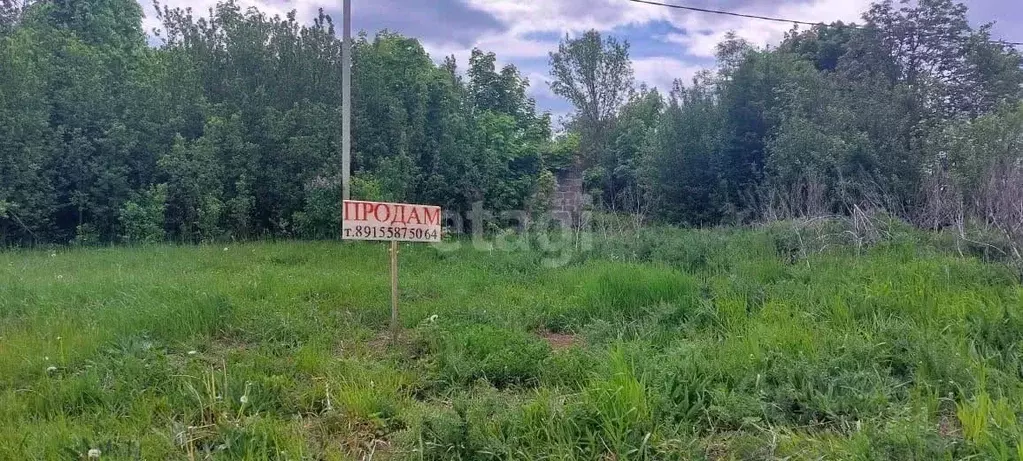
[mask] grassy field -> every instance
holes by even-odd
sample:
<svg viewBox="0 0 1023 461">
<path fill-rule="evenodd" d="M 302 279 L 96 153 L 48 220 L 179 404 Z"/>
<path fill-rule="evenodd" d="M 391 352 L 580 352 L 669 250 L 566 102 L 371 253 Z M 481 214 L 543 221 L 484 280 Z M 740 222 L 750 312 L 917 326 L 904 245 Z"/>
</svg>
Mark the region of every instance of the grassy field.
<svg viewBox="0 0 1023 461">
<path fill-rule="evenodd" d="M 598 240 L 591 251 L 575 254 L 560 268 L 544 264 L 544 254 L 531 251 L 440 251 L 427 245 L 402 246 L 402 339 L 388 343 L 389 298 L 386 244 L 324 242 L 232 244 L 225 246 L 34 250 L 0 252 L 0 459 L 77 459 L 98 448 L 102 459 L 962 459 L 1023 459 L 1023 292 L 1016 274 L 1003 266 L 936 250 L 910 235 L 868 248 L 838 248 L 806 256 L 789 248 L 793 238 L 773 230 L 691 231 L 661 229 L 612 240 Z"/>
</svg>

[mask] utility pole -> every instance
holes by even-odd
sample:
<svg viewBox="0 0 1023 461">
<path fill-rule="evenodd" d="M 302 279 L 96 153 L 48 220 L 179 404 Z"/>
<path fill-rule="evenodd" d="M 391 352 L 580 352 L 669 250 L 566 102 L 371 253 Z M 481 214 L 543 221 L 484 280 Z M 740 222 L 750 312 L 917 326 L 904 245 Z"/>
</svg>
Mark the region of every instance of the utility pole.
<svg viewBox="0 0 1023 461">
<path fill-rule="evenodd" d="M 352 46 L 351 33 L 351 0 L 343 0 L 343 36 L 342 59 L 342 190 L 343 200 L 350 200 L 351 140 L 351 50 Z"/>
</svg>

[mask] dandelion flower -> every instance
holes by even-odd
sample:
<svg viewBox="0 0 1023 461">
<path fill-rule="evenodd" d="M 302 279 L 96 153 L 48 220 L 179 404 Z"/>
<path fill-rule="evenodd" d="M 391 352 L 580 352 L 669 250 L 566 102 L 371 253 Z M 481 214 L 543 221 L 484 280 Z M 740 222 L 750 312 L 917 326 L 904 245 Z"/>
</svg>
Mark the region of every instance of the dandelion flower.
<svg viewBox="0 0 1023 461">
<path fill-rule="evenodd" d="M 101 455 L 101 450 L 97 448 L 93 448 L 88 451 L 88 458 L 93 459 L 99 459 Z"/>
</svg>

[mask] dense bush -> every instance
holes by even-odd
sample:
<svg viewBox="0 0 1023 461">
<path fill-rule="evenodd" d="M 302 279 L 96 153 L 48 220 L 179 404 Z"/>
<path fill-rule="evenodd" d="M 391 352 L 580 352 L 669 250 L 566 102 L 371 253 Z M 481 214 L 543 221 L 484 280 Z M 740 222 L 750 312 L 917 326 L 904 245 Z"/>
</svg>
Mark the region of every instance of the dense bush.
<svg viewBox="0 0 1023 461">
<path fill-rule="evenodd" d="M 167 196 L 167 188 L 165 184 L 161 184 L 152 187 L 147 191 L 137 195 L 136 200 L 129 200 L 120 211 L 120 224 L 124 232 L 122 238 L 125 242 L 136 243 L 157 243 L 165 240 L 165 232 L 163 227 Z"/>
</svg>

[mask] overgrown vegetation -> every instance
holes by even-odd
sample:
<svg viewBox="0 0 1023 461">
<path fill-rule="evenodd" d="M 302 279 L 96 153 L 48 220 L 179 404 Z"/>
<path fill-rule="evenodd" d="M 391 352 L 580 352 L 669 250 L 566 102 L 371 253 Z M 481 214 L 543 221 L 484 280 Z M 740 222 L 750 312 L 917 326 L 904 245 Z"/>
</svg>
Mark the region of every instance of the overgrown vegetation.
<svg viewBox="0 0 1023 461">
<path fill-rule="evenodd" d="M 553 171 L 579 168 L 598 207 L 674 224 L 698 226 L 756 222 L 778 218 L 886 212 L 926 229 L 957 228 L 962 238 L 989 244 L 1012 243 L 1009 253 L 1022 260 L 1023 218 L 1020 213 L 1023 124 L 1023 60 L 1018 50 L 992 39 L 989 25 L 970 26 L 965 6 L 952 0 L 882 1 L 871 6 L 858 24 L 837 23 L 792 30 L 779 45 L 760 49 L 732 35 L 719 46 L 717 66 L 669 89 L 635 87 L 627 42 L 592 31 L 565 39 L 550 55 L 552 91 L 575 105 L 562 135 L 552 136 L 549 115 L 539 113 L 526 92 L 529 84 L 513 65 L 499 68 L 495 54 L 474 50 L 464 70 L 452 58 L 429 57 L 415 39 L 384 32 L 372 38 L 363 33 L 353 45 L 354 190 L 357 197 L 429 203 L 462 213 L 478 202 L 486 210 L 543 212 L 550 206 Z M 2 1 L 0 25 L 0 244 L 234 240 L 263 236 L 321 238 L 337 236 L 340 45 L 331 18 L 270 17 L 227 0 L 203 17 L 179 9 L 159 9 L 160 31 L 149 44 L 141 26 L 141 11 L 135 0 Z"/>
<path fill-rule="evenodd" d="M 377 459 L 748 459 L 753 458 L 826 459 L 1020 459 L 1023 407 L 1023 290 L 1014 271 L 986 261 L 983 251 L 961 255 L 953 240 L 875 221 L 876 239 L 849 220 L 827 224 L 781 223 L 758 230 L 704 230 L 650 229 L 595 241 L 593 251 L 574 253 L 566 267 L 547 268 L 534 251 L 443 251 L 424 245 L 405 245 L 402 254 L 402 340 L 389 346 L 386 248 L 380 244 L 295 243 L 14 251 L 0 254 L 0 370 L 0 459 L 69 458 L 100 448 L 104 459 L 264 458 Z"/>
<path fill-rule="evenodd" d="M 992 39 L 989 24 L 973 29 L 966 19 L 967 7 L 949 0 L 927 0 L 916 2 L 880 1 L 870 7 L 859 24 L 838 23 L 791 30 L 780 45 L 760 49 L 733 35 L 718 45 L 718 69 L 701 72 L 693 81 L 678 80 L 665 98 L 657 89 L 625 90 L 619 81 L 604 82 L 605 67 L 627 77 L 628 55 L 616 41 L 603 42 L 596 32 L 571 40 L 551 55 L 555 85 L 578 109 L 572 128 L 583 133 L 582 154 L 590 185 L 606 206 L 680 224 L 706 225 L 756 222 L 772 216 L 783 201 L 790 216 L 810 217 L 830 213 L 851 216 L 855 207 L 882 209 L 926 228 L 947 227 L 973 220 L 1012 234 L 1020 221 L 1010 212 L 990 203 L 1015 200 L 1018 194 L 1012 180 L 1021 158 L 1023 78 L 1020 51 Z M 579 72 L 597 68 L 589 79 L 562 71 L 568 60 Z M 574 84 L 579 90 L 596 86 L 600 92 L 565 91 L 563 86 Z M 606 114 L 598 120 L 589 114 L 598 106 Z"/>
<path fill-rule="evenodd" d="M 141 25 L 142 11 L 136 0 L 1 1 L 0 17 L 0 245 L 57 242 L 95 243 L 164 240 L 194 242 L 267 236 L 319 238 L 337 235 L 340 212 L 340 43 L 330 17 L 272 17 L 226 0 L 203 18 L 185 10 L 161 8 L 158 47 L 150 47 Z M 353 45 L 353 131 L 353 193 L 360 198 L 428 203 L 463 212 L 476 202 L 497 210 L 528 209 L 544 169 L 543 154 L 552 147 L 549 116 L 538 113 L 526 92 L 528 83 L 513 66 L 498 67 L 495 54 L 475 50 L 465 69 L 457 69 L 454 58 L 436 66 L 416 40 L 384 31 L 373 38 L 362 34 Z"/>
<path fill-rule="evenodd" d="M 557 171 L 577 168 L 598 209 L 567 237 L 523 239 L 513 230 L 498 231 L 496 244 L 410 245 L 402 249 L 402 338 L 389 342 L 386 249 L 380 244 L 336 242 L 234 243 L 260 237 L 334 238 L 339 220 L 338 126 L 340 47 L 330 18 L 270 17 L 226 0 L 204 17 L 163 7 L 159 47 L 148 44 L 135 0 L 0 1 L 0 247 L 0 346 L 0 459 L 477 459 L 1023 459 L 1023 72 L 1020 54 L 967 24 L 965 7 L 946 0 L 875 4 L 860 25 L 834 24 L 792 31 L 779 46 L 759 49 L 732 36 L 720 46 L 718 67 L 662 93 L 633 83 L 628 44 L 594 31 L 566 39 L 551 54 L 551 89 L 577 106 L 560 136 L 526 93 L 528 83 L 512 65 L 498 69 L 496 55 L 475 49 L 463 73 L 452 58 L 435 64 L 415 39 L 385 32 L 354 43 L 354 196 L 437 204 L 448 210 L 524 211 L 542 219 L 553 203 Z M 682 230 L 661 224 L 705 226 L 759 223 L 759 227 Z M 51 250 L 10 248 L 23 243 Z"/>
</svg>

